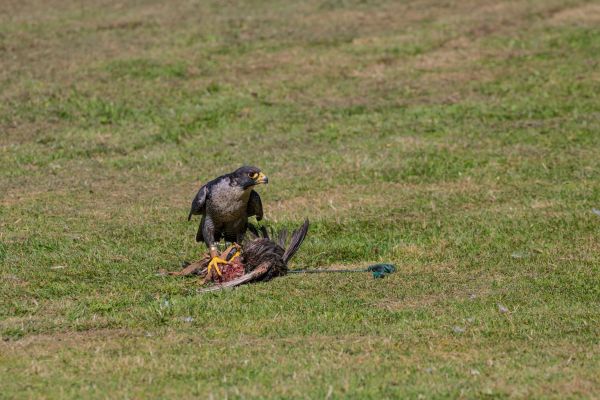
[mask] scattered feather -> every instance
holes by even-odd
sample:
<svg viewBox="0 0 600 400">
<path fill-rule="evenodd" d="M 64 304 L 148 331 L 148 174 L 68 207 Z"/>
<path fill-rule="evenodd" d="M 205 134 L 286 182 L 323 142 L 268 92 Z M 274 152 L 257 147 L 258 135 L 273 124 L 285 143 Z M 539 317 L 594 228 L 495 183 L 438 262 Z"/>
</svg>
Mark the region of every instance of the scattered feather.
<svg viewBox="0 0 600 400">
<path fill-rule="evenodd" d="M 328 389 L 328 391 L 325 398 L 328 399 L 330 399 L 332 397 L 333 393 L 333 387 L 331 384 Z"/>
<path fill-rule="evenodd" d="M 459 334 L 461 334 L 465 332 L 465 329 L 462 327 L 458 326 L 454 326 L 452 329 L 454 333 Z"/>
<path fill-rule="evenodd" d="M 512 258 L 518 259 L 525 258 L 529 256 L 529 253 L 525 252 L 513 252 L 511 255 Z"/>
</svg>

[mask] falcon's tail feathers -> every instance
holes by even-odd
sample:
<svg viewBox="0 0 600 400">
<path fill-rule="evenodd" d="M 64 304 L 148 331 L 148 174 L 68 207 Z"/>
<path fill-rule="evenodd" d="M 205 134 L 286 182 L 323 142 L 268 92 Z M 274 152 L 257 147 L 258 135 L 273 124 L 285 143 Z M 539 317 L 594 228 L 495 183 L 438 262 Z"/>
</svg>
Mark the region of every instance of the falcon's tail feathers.
<svg viewBox="0 0 600 400">
<path fill-rule="evenodd" d="M 263 238 L 270 239 L 267 229 L 263 226 L 257 226 L 249 222 L 248 222 L 246 226 L 247 228 L 250 232 L 253 238 Z"/>
<path fill-rule="evenodd" d="M 283 256 L 284 263 L 287 263 L 293 256 L 297 251 L 305 238 L 307 234 L 309 226 L 309 220 L 306 218 L 304 224 L 298 229 L 293 232 L 289 245 L 286 250 Z"/>
<path fill-rule="evenodd" d="M 264 237 L 268 239 L 270 239 L 268 232 L 265 226 L 260 226 L 259 228 L 263 236 Z"/>
<path fill-rule="evenodd" d="M 247 223 L 247 228 L 250 232 L 254 238 L 256 238 L 260 237 L 259 233 L 255 225 L 251 223 Z"/>
</svg>

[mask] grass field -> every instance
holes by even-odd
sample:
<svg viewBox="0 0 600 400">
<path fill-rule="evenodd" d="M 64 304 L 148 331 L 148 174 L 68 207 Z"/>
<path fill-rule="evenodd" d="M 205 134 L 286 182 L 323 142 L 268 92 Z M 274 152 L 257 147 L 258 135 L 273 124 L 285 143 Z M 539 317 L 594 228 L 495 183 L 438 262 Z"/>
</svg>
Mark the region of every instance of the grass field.
<svg viewBox="0 0 600 400">
<path fill-rule="evenodd" d="M 0 337 L 0 398 L 564 398 L 600 398 L 600 217 L 591 210 L 600 207 L 600 4 L 592 1 L 550 0 L 478 0 L 137 1 L 10 0 L 0 2 Z M 200 183 L 247 163 L 262 167 L 272 183 L 260 189 L 268 226 L 293 228 L 307 215 L 313 221 L 308 239 L 293 262 L 293 268 L 357 267 L 380 261 L 397 264 L 398 273 L 379 281 L 366 274 L 295 275 L 218 294 L 196 295 L 197 280 L 155 276 L 159 268 L 173 270 L 205 250 L 193 241 L 197 225 L 186 221 L 190 202 Z"/>
</svg>

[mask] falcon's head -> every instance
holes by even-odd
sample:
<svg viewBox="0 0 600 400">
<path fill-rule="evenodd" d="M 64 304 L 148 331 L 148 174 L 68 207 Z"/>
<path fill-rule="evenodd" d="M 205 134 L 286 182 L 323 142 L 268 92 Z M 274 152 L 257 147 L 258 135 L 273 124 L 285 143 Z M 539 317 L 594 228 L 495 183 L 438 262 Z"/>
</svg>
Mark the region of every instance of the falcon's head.
<svg viewBox="0 0 600 400">
<path fill-rule="evenodd" d="M 268 184 L 268 178 L 262 173 L 260 169 L 252 166 L 243 166 L 238 169 L 231 174 L 232 182 L 233 183 L 246 189 L 247 189 L 259 184 Z"/>
</svg>

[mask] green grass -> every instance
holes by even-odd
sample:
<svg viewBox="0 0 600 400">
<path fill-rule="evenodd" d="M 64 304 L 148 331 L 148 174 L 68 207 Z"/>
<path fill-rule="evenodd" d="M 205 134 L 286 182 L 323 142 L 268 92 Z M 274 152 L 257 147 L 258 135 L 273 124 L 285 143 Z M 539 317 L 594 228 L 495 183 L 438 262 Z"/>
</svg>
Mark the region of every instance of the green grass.
<svg viewBox="0 0 600 400">
<path fill-rule="evenodd" d="M 54 0 L 0 5 L 0 336 L 0 398 L 595 398 L 600 391 L 600 218 L 591 211 L 600 206 L 600 7 L 587 1 L 355 1 L 103 2 L 102 6 Z M 196 280 L 155 276 L 159 269 L 173 270 L 205 249 L 194 242 L 196 223 L 186 222 L 189 203 L 200 183 L 247 163 L 262 167 L 272 184 L 260 190 L 269 226 L 294 228 L 308 215 L 313 225 L 292 266 L 298 268 L 356 267 L 382 261 L 395 263 L 399 272 L 380 281 L 363 274 L 293 275 L 223 293 L 198 295 Z"/>
</svg>

